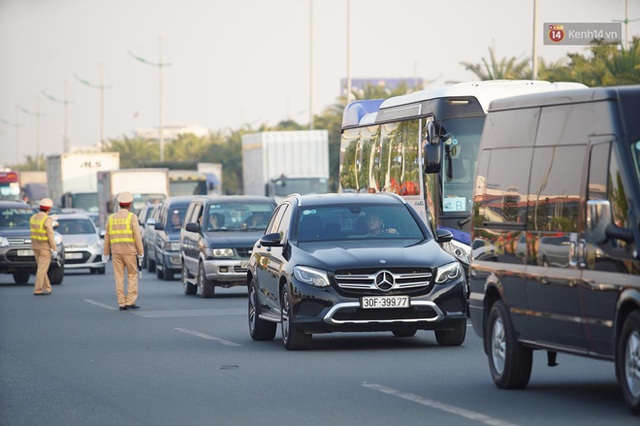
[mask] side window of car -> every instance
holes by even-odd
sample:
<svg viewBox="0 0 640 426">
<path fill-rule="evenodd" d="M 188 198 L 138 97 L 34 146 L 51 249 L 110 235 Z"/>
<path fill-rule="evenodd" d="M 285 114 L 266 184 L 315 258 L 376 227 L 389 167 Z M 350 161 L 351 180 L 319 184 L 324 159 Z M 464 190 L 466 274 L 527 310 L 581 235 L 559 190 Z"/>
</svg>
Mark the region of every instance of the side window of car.
<svg viewBox="0 0 640 426">
<path fill-rule="evenodd" d="M 582 167 L 586 150 L 586 145 L 537 147 L 534 151 L 529 191 L 528 212 L 529 229 L 541 231 L 554 231 L 575 232 L 578 228 L 580 205 L 580 194 Z"/>
<path fill-rule="evenodd" d="M 533 148 L 514 148 L 510 149 L 491 149 L 490 163 L 487 169 L 486 185 L 487 191 L 484 195 L 486 199 L 480 201 L 480 209 L 485 209 L 484 221 L 495 222 L 518 223 L 524 225 L 524 220 L 526 213 L 526 205 L 529 173 Z"/>
<path fill-rule="evenodd" d="M 275 211 L 271 218 L 270 222 L 265 230 L 265 234 L 278 232 L 278 227 L 280 223 L 285 210 L 286 210 L 286 204 L 281 204 L 283 205 L 278 206 Z"/>
</svg>

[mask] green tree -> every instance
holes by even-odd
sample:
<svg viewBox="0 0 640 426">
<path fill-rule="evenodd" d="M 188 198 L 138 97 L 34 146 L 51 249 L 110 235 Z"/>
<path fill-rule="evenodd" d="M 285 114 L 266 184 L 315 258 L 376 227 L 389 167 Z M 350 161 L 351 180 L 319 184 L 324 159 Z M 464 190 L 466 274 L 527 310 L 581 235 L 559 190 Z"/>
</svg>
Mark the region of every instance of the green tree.
<svg viewBox="0 0 640 426">
<path fill-rule="evenodd" d="M 141 167 L 151 159 L 159 158 L 159 148 L 158 143 L 154 141 L 137 138 L 130 139 L 124 136 L 122 140 L 114 139 L 110 139 L 102 148 L 103 152 L 120 152 L 120 168 L 132 168 Z"/>
<path fill-rule="evenodd" d="M 461 65 L 464 65 L 466 69 L 472 72 L 481 80 L 514 79 L 528 79 L 531 75 L 531 71 L 528 59 L 518 59 L 514 57 L 498 60 L 492 47 L 489 47 L 489 59 L 483 58 L 481 64 L 475 64 L 467 62 L 461 62 Z"/>
</svg>

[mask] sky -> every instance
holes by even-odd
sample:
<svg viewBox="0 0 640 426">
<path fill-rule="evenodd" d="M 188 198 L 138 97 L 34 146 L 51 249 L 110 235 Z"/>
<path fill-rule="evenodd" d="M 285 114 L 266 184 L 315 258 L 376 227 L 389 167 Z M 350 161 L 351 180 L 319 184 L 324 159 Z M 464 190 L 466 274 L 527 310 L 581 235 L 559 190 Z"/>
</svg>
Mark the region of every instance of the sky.
<svg viewBox="0 0 640 426">
<path fill-rule="evenodd" d="M 26 156 L 59 154 L 63 151 L 65 131 L 71 146 L 94 145 L 102 139 L 132 137 L 135 129 L 158 128 L 162 116 L 163 126 L 182 125 L 202 126 L 213 131 L 235 130 L 245 125 L 275 124 L 288 118 L 307 125 L 311 110 L 316 116 L 340 97 L 340 81 L 349 74 L 353 78 L 421 78 L 433 87 L 456 81 L 473 81 L 478 79 L 460 63 L 481 63 L 492 46 L 498 58 L 530 59 L 532 55 L 534 0 L 133 0 L 0 0 L 0 165 L 23 163 Z M 589 22 L 608 23 L 625 19 L 625 0 L 537 0 L 537 56 L 551 62 L 564 58 L 570 52 L 586 54 L 589 49 L 583 46 L 543 46 L 542 24 L 546 22 Z M 640 36 L 640 0 L 627 0 L 628 37 Z"/>
</svg>

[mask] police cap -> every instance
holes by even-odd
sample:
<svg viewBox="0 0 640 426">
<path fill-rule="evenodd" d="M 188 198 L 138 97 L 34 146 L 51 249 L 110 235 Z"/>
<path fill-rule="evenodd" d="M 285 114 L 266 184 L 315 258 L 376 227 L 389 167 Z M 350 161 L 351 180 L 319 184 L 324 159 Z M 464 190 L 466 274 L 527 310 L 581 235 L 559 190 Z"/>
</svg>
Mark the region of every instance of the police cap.
<svg viewBox="0 0 640 426">
<path fill-rule="evenodd" d="M 40 201 L 39 206 L 42 208 L 46 208 L 48 209 L 52 207 L 53 206 L 53 202 L 52 199 L 48 198 L 45 198 Z"/>
<path fill-rule="evenodd" d="M 117 199 L 118 203 L 123 204 L 129 204 L 133 202 L 133 195 L 129 192 L 123 192 L 118 195 Z"/>
</svg>

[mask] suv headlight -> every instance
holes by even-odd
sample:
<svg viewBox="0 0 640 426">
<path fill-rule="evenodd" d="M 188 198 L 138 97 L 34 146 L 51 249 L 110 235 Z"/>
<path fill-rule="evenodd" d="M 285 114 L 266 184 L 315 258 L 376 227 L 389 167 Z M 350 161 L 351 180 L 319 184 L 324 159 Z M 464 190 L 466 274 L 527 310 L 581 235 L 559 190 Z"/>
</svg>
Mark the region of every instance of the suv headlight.
<svg viewBox="0 0 640 426">
<path fill-rule="evenodd" d="M 61 234 L 57 232 L 54 232 L 54 240 L 56 245 L 61 245 L 63 241 Z"/>
<path fill-rule="evenodd" d="M 322 288 L 330 286 L 329 280 L 325 271 L 315 269 L 307 267 L 299 266 L 294 266 L 294 275 L 296 279 L 300 281 L 313 286 Z"/>
<path fill-rule="evenodd" d="M 438 268 L 435 281 L 438 284 L 443 284 L 457 279 L 463 275 L 462 268 L 458 262 L 454 262 L 449 264 L 444 265 Z"/>
<path fill-rule="evenodd" d="M 220 258 L 227 258 L 232 257 L 236 254 L 232 248 L 207 248 L 205 252 L 205 253 L 207 257 Z"/>
<path fill-rule="evenodd" d="M 180 243 L 178 242 L 165 242 L 164 246 L 164 250 L 167 251 L 179 251 L 180 249 Z"/>
<path fill-rule="evenodd" d="M 5 247 L 9 245 L 8 239 L 5 237 L 0 236 L 0 247 Z"/>
<path fill-rule="evenodd" d="M 456 240 L 450 240 L 452 241 L 442 244 L 442 248 L 446 251 L 451 254 L 455 257 L 460 261 L 466 265 L 470 265 L 471 253 L 471 248 L 467 245 Z"/>
</svg>

